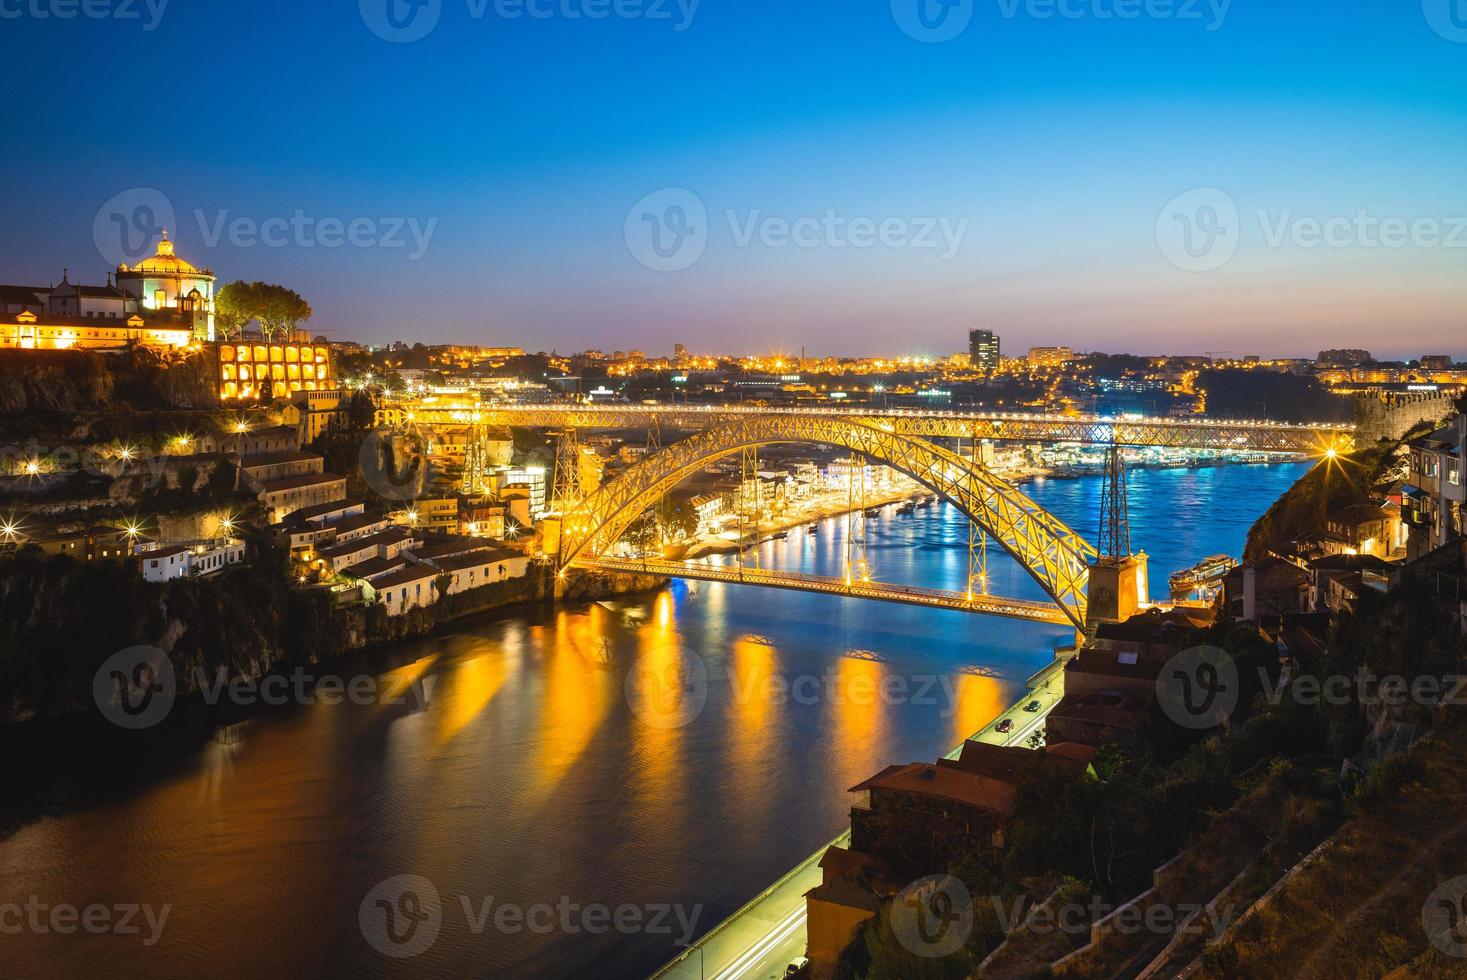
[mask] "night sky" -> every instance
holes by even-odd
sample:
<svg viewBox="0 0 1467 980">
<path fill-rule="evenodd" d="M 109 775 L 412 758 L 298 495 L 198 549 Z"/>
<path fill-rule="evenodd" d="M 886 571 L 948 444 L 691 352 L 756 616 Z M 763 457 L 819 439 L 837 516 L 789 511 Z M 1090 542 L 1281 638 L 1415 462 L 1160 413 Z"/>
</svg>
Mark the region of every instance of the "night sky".
<svg viewBox="0 0 1467 980">
<path fill-rule="evenodd" d="M 470 342 L 566 352 L 583 348 L 760 352 L 946 354 L 963 348 L 969 327 L 996 329 L 1008 353 L 1044 343 L 1114 351 L 1310 355 L 1324 347 L 1364 346 L 1384 357 L 1467 352 L 1467 0 L 770 0 L 349 0 L 228 2 L 105 0 L 0 0 L 9 92 L 0 210 L 0 281 L 46 286 L 70 266 L 72 278 L 101 283 L 112 263 L 140 256 L 146 233 L 167 222 L 180 254 L 221 277 L 283 282 L 314 304 L 310 327 L 336 340 Z"/>
</svg>

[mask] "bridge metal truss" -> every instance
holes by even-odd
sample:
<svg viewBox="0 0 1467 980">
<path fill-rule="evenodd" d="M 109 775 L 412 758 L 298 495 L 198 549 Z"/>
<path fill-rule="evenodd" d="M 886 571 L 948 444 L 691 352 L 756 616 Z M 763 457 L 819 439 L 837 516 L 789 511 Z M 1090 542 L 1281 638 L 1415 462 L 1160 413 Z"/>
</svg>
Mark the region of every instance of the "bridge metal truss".
<svg viewBox="0 0 1467 980">
<path fill-rule="evenodd" d="M 1052 602 L 1015 599 L 938 589 L 773 571 L 735 565 L 722 566 L 695 561 L 685 562 L 651 559 L 581 558 L 576 566 L 596 571 L 653 575 L 769 587 L 871 599 L 1001 616 L 1054 625 L 1071 626 L 1070 618 Z"/>
<path fill-rule="evenodd" d="M 820 444 L 839 447 L 896 469 L 953 502 L 985 531 L 1039 583 L 1071 625 L 1084 629 L 1089 562 L 1097 555 L 1094 547 L 1021 491 L 964 457 L 934 443 L 863 420 L 812 413 L 756 413 L 707 427 L 650 455 L 587 496 L 565 516 L 561 534 L 560 567 L 603 557 L 627 528 L 665 492 L 710 463 L 753 446 L 787 443 Z"/>
<path fill-rule="evenodd" d="M 786 419 L 840 419 L 881 427 L 898 434 L 919 437 L 1200 449 L 1219 451 L 1288 453 L 1322 457 L 1329 448 L 1345 453 L 1354 447 L 1354 426 L 1210 421 L 1170 418 L 1104 419 L 1098 417 L 1013 413 L 968 413 L 880 410 L 742 408 L 737 406 L 590 406 L 552 405 L 489 405 L 480 409 L 486 424 L 552 428 L 571 426 L 583 429 L 642 428 L 652 426 L 690 431 L 753 417 L 767 416 Z"/>
</svg>

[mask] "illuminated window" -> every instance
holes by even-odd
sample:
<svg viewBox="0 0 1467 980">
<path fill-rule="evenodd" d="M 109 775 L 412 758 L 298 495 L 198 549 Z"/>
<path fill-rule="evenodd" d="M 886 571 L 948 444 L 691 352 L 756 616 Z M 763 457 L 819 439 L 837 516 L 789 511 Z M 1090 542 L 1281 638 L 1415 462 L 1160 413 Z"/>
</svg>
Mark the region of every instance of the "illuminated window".
<svg viewBox="0 0 1467 980">
<path fill-rule="evenodd" d="M 220 348 L 220 357 L 221 361 L 231 361 L 235 360 L 235 348 L 231 345 L 222 345 Z"/>
<path fill-rule="evenodd" d="M 166 306 L 166 291 L 162 289 L 156 289 L 154 292 L 154 308 L 161 309 Z"/>
</svg>

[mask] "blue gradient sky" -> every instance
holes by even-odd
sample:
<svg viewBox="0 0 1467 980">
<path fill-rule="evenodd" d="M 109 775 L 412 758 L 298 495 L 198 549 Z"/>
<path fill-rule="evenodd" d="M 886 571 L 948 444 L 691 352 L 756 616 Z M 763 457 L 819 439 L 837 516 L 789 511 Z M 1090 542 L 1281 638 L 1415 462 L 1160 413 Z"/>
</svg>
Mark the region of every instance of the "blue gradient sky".
<svg viewBox="0 0 1467 980">
<path fill-rule="evenodd" d="M 1271 247 L 1257 217 L 1467 218 L 1467 47 L 1434 30 L 1419 0 L 1342 4 L 1311 0 L 1234 0 L 1220 26 L 1204 2 L 1196 20 L 1100 18 L 1115 0 L 1067 1 L 1085 17 L 1041 19 L 1023 2 L 1011 18 L 998 0 L 977 0 L 969 28 L 946 44 L 919 43 L 898 28 L 889 0 L 703 0 L 686 31 L 670 21 L 541 19 L 474 18 L 465 0 L 444 0 L 437 28 L 416 43 L 390 44 L 369 30 L 355 0 L 233 3 L 171 0 L 153 31 L 132 20 L 0 19 L 10 58 L 9 140 L 0 190 L 0 281 L 46 284 L 66 266 L 97 282 L 109 267 L 94 242 L 93 221 L 105 201 L 133 187 L 158 188 L 173 206 L 180 253 L 221 276 L 289 283 L 316 306 L 312 327 L 338 339 L 484 342 L 566 351 L 590 347 L 701 350 L 943 354 L 962 348 L 968 327 L 994 327 L 1010 350 L 1054 342 L 1104 350 L 1310 354 L 1324 346 L 1363 346 L 1387 356 L 1467 352 L 1467 226 L 1458 247 Z M 846 218 L 969 221 L 956 256 L 915 248 L 739 247 L 724 212 L 795 219 L 833 209 Z M 299 209 L 314 218 L 407 217 L 438 222 L 421 259 L 404 249 L 208 244 L 199 219 L 289 217 Z M 637 262 L 623 232 L 630 209 L 642 197 L 669 186 L 693 190 L 709 212 L 708 249 L 690 269 L 655 273 Z M 1241 212 L 1237 256 L 1212 272 L 1183 272 L 1158 247 L 1157 219 L 1175 196 L 1202 186 L 1222 189 Z"/>
</svg>

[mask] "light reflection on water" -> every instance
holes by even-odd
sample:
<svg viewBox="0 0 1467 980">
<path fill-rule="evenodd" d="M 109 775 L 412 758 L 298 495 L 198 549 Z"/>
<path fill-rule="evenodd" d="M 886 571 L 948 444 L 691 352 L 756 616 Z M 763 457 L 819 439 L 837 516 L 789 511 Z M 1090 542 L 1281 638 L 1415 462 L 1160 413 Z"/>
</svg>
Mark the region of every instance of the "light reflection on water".
<svg viewBox="0 0 1467 980">
<path fill-rule="evenodd" d="M 237 745 L 207 745 L 182 773 L 152 778 L 140 759 L 137 792 L 105 806 L 39 821 L 0 843 L 0 901 L 172 903 L 160 946 L 145 950 L 134 937 L 7 936 L 7 970 L 17 975 L 86 974 L 104 965 L 111 976 L 173 977 L 203 973 L 301 975 L 642 976 L 674 952 L 670 936 L 474 933 L 459 902 L 556 902 L 702 905 L 699 928 L 709 928 L 844 827 L 849 787 L 885 765 L 941 755 L 1010 704 L 1068 631 L 947 611 L 712 583 L 677 583 L 657 596 L 530 612 L 462 625 L 451 634 L 409 645 L 419 659 L 386 675 L 386 688 L 405 705 L 319 706 L 253 721 Z M 1139 472 L 1132 475 L 1133 538 L 1151 554 L 1154 590 L 1170 571 L 1219 551 L 1239 552 L 1246 528 L 1302 470 L 1297 466 Z M 950 507 L 931 507 L 904 518 L 888 510 L 867 535 L 877 575 L 886 580 L 961 589 L 966 573 L 967 527 Z M 377 956 L 357 931 L 358 903 L 377 881 L 405 871 L 429 877 L 444 898 L 444 927 L 430 951 L 401 963 Z M 650 723 L 629 706 L 624 686 L 631 667 L 683 678 L 696 657 L 706 672 L 706 706 L 682 727 Z M 843 520 L 761 546 L 763 566 L 838 575 L 845 555 Z M 1031 493 L 1088 537 L 1099 496 L 1098 480 L 1037 483 Z M 1025 598 L 1041 594 L 1021 571 L 991 548 L 994 591 Z M 907 685 L 897 697 L 870 696 L 896 681 Z M 407 695 L 417 684 L 429 694 L 425 707 Z M 936 703 L 910 703 L 922 692 Z"/>
</svg>

